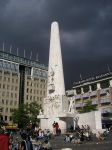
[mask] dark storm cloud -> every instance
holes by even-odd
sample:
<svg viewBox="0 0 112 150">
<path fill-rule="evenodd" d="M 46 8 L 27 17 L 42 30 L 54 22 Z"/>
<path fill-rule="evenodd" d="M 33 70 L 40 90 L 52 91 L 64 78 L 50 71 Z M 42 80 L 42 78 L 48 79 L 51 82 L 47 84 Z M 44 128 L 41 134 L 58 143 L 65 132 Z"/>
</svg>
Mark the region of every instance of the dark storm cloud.
<svg viewBox="0 0 112 150">
<path fill-rule="evenodd" d="M 81 72 L 83 78 L 84 78 L 100 73 L 107 71 L 107 63 L 112 69 L 112 63 L 111 59 L 112 53 L 112 1 L 110 0 L 50 0 L 1 0 L 0 3 L 0 47 L 2 47 L 3 40 L 5 43 L 6 51 L 8 51 L 8 48 L 12 43 L 13 47 L 13 53 L 16 53 L 16 49 L 18 46 L 20 55 L 23 55 L 23 49 L 26 49 L 27 53 L 27 57 L 29 57 L 31 51 L 33 51 L 33 56 L 35 59 L 35 55 L 38 51 L 40 61 L 47 64 L 48 62 L 49 43 L 50 33 L 50 25 L 52 21 L 57 20 L 59 23 L 62 49 L 64 69 L 65 76 L 66 88 L 72 87 L 72 83 L 76 80 L 79 80 L 79 76 Z"/>
</svg>

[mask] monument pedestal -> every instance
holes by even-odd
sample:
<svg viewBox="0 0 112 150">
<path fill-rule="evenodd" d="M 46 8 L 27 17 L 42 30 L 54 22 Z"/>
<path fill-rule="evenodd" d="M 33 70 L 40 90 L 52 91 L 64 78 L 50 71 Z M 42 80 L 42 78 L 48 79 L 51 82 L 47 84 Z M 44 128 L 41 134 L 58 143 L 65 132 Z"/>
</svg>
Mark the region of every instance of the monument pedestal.
<svg viewBox="0 0 112 150">
<path fill-rule="evenodd" d="M 73 118 L 71 117 L 54 117 L 52 118 L 41 118 L 41 120 L 40 125 L 43 130 L 46 129 L 50 129 L 50 131 L 53 131 L 53 126 L 52 126 L 54 121 L 57 122 L 58 122 L 59 126 L 60 130 L 61 128 L 61 133 L 64 134 L 66 133 L 67 129 L 68 129 L 72 126 L 71 125 L 73 126 Z"/>
</svg>

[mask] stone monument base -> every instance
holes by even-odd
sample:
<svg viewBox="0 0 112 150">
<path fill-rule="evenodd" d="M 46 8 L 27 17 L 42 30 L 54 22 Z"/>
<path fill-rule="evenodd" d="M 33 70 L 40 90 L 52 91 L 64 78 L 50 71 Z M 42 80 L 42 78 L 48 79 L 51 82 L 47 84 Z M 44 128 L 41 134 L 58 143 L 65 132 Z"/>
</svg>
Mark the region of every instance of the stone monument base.
<svg viewBox="0 0 112 150">
<path fill-rule="evenodd" d="M 67 128 L 68 130 L 71 126 L 72 125 L 73 127 L 74 124 L 73 117 L 54 117 L 50 118 L 41 118 L 40 123 L 40 124 L 41 129 L 45 130 L 43 129 L 49 129 L 52 133 L 53 129 L 53 126 L 52 126 L 55 120 L 56 123 L 57 121 L 59 125 L 60 130 L 61 128 L 61 133 L 64 134 L 67 132 Z"/>
<path fill-rule="evenodd" d="M 89 125 L 92 131 L 94 132 L 100 130 L 102 130 L 101 115 L 101 111 L 94 111 L 90 112 L 81 114 L 77 114 L 78 118 L 79 116 L 78 124 L 81 128 L 82 125 Z"/>
</svg>

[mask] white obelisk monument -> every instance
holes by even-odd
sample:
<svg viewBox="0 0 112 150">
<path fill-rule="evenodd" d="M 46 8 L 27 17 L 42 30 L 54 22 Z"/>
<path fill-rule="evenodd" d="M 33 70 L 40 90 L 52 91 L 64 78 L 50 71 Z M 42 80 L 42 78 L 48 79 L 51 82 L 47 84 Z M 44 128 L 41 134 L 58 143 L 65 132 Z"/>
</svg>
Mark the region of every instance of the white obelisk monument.
<svg viewBox="0 0 112 150">
<path fill-rule="evenodd" d="M 43 115 L 38 116 L 38 118 L 41 118 L 41 128 L 44 129 L 51 129 L 52 131 L 52 125 L 54 121 L 59 123 L 59 127 L 61 128 L 62 133 L 66 132 L 66 130 L 73 122 L 71 121 L 71 117 L 73 121 L 73 117 L 68 111 L 69 106 L 68 105 L 68 100 L 65 95 L 65 88 L 64 79 L 63 68 L 62 59 L 61 48 L 59 30 L 59 26 L 57 22 L 53 22 L 51 25 L 51 29 L 50 44 L 49 60 L 48 75 L 47 92 L 47 96 L 44 100 L 43 107 L 43 111 L 44 109 Z"/>
</svg>

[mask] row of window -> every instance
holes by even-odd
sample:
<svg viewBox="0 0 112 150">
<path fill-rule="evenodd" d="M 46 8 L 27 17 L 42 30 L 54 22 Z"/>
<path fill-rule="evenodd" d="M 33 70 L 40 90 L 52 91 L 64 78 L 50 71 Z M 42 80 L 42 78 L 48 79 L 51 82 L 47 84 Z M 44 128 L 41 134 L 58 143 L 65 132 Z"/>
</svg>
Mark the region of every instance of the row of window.
<svg viewBox="0 0 112 150">
<path fill-rule="evenodd" d="M 12 98 L 17 98 L 18 97 L 18 93 L 12 93 L 3 91 L 2 94 L 3 97 L 9 97 L 10 96 Z"/>
<path fill-rule="evenodd" d="M 42 101 L 42 97 L 32 96 L 27 95 L 26 97 L 26 101 L 27 100 L 33 101 L 31 100 L 36 101 Z"/>
<path fill-rule="evenodd" d="M 18 81 L 20 80 L 16 79 L 7 77 L 0 76 L 0 81 L 1 81 L 3 77 L 3 81 L 6 81 L 18 84 Z"/>
<path fill-rule="evenodd" d="M 27 86 L 36 86 L 38 83 L 43 83 L 41 84 L 46 83 L 46 80 L 42 79 L 41 80 L 37 79 L 37 80 L 32 81 L 34 82 L 28 81 L 27 82 Z M 39 82 L 39 81 L 40 81 L 41 82 Z"/>
<path fill-rule="evenodd" d="M 100 83 L 101 90 L 102 89 L 108 88 L 110 84 L 109 81 L 110 80 L 106 80 L 101 82 Z M 85 85 L 84 87 L 83 85 L 83 91 L 84 93 L 89 92 L 90 88 L 89 85 Z M 91 84 L 90 87 L 91 85 L 91 90 L 94 91 L 98 90 L 97 89 L 97 84 Z M 77 88 L 76 87 L 76 92 L 77 94 L 81 94 L 81 87 Z"/>
<path fill-rule="evenodd" d="M 27 88 L 26 92 L 28 93 L 39 94 L 39 92 L 42 96 L 42 94 L 45 95 L 46 93 L 46 92 L 41 90 L 39 91 L 40 90 L 35 90 Z"/>
<path fill-rule="evenodd" d="M 8 121 L 9 118 L 9 121 L 12 121 L 12 117 L 10 116 L 3 116 L 5 117 L 1 116 L 1 120 Z"/>
<path fill-rule="evenodd" d="M 34 83 L 34 87 L 37 88 L 46 88 L 46 84 L 38 84 Z"/>
<path fill-rule="evenodd" d="M 17 91 L 18 90 L 18 86 L 13 86 L 15 85 L 10 86 L 9 84 L 1 84 L 0 82 L 0 88 L 6 89 L 9 90 L 9 89 Z"/>
<path fill-rule="evenodd" d="M 2 99 L 2 104 L 10 105 L 8 104 L 13 105 L 14 105 L 14 106 L 18 104 L 18 102 L 13 100 L 8 101 L 10 100 L 6 100 Z"/>
<path fill-rule="evenodd" d="M 80 100 L 84 100 L 88 99 L 88 98 L 92 100 L 93 99 L 94 99 L 98 98 L 97 95 L 93 95 L 93 96 L 84 97 L 80 98 L 77 98 L 76 101 Z M 99 98 L 106 98 L 110 96 L 106 94 L 102 94 L 98 96 L 100 97 Z"/>
</svg>

